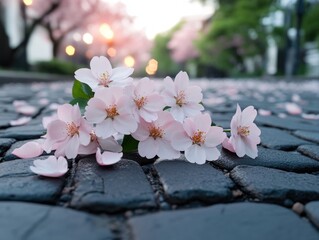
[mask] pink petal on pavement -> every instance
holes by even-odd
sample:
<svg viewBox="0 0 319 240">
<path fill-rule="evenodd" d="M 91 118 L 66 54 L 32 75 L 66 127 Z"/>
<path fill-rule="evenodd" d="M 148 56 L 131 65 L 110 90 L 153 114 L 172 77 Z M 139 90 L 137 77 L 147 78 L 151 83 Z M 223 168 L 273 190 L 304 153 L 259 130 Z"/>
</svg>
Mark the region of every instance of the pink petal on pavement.
<svg viewBox="0 0 319 240">
<path fill-rule="evenodd" d="M 13 150 L 12 154 L 18 157 L 23 159 L 28 158 L 32 158 L 40 156 L 43 152 L 42 146 L 40 143 L 32 141 L 33 142 L 28 142 L 23 145 L 20 147 Z"/>
<path fill-rule="evenodd" d="M 58 159 L 54 156 L 49 156 L 47 159 L 43 160 L 37 160 L 33 161 L 34 166 L 30 166 L 31 171 L 39 175 L 49 177 L 60 177 L 64 175 L 68 170 L 68 165 L 67 160 L 63 157 L 59 157 Z"/>
<path fill-rule="evenodd" d="M 302 113 L 302 109 L 295 103 L 286 103 L 285 106 L 286 111 L 290 114 L 293 115 L 298 115 Z"/>
<path fill-rule="evenodd" d="M 230 151 L 231 152 L 235 153 L 235 150 L 231 143 L 229 138 L 225 138 L 225 139 L 222 144 L 223 148 L 224 148 Z"/>
<path fill-rule="evenodd" d="M 32 118 L 30 117 L 23 117 L 19 118 L 20 119 L 10 121 L 10 125 L 13 126 L 17 126 L 24 125 L 29 122 Z"/>
<path fill-rule="evenodd" d="M 24 106 L 20 106 L 16 108 L 16 112 L 18 113 L 22 113 L 21 114 L 29 116 L 34 114 L 39 110 L 35 107 L 30 105 L 22 105 Z"/>
<path fill-rule="evenodd" d="M 100 166 L 107 166 L 112 165 L 120 161 L 123 155 L 123 153 L 117 153 L 106 151 L 105 150 L 102 154 L 100 148 L 97 148 L 96 154 L 96 158 L 97 162 Z"/>
</svg>

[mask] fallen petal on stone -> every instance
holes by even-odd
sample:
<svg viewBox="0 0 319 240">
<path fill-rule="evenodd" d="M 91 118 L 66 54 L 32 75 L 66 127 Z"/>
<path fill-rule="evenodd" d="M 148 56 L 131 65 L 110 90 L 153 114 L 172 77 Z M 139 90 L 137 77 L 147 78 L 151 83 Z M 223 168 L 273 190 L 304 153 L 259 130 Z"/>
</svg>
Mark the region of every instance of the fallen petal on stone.
<svg viewBox="0 0 319 240">
<path fill-rule="evenodd" d="M 25 144 L 20 147 L 13 150 L 12 154 L 18 157 L 23 159 L 28 158 L 32 158 L 40 156 L 43 152 L 42 146 L 40 143 L 33 141 Z"/>
</svg>

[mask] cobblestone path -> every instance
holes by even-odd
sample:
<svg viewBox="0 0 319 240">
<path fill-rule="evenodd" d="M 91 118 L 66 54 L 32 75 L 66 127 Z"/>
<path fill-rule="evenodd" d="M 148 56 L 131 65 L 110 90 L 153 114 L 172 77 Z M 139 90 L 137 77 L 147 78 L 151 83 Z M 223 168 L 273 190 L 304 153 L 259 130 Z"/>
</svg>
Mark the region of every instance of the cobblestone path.
<svg viewBox="0 0 319 240">
<path fill-rule="evenodd" d="M 78 158 L 70 162 L 70 171 L 64 178 L 52 179 L 37 176 L 30 171 L 29 167 L 34 159 L 18 159 L 11 154 L 12 150 L 31 139 L 37 139 L 45 133 L 42 124 L 42 118 L 53 113 L 57 105 L 69 102 L 71 98 L 71 83 L 6 84 L 0 87 L 0 239 L 6 240 L 71 239 L 82 240 L 109 239 L 164 240 L 211 239 L 262 240 L 266 239 L 297 240 L 319 239 L 319 82 L 314 81 L 287 83 L 288 82 L 267 83 L 259 81 L 204 81 L 196 81 L 204 90 L 206 108 L 211 112 L 213 121 L 218 125 L 228 128 L 238 102 L 242 108 L 252 104 L 260 111 L 256 121 L 262 132 L 258 158 L 252 159 L 245 157 L 241 159 L 222 149 L 222 156 L 216 161 L 202 165 L 191 164 L 182 160 L 151 162 L 133 155 L 126 155 L 122 161 L 112 167 L 98 167 L 94 157 Z M 24 115 L 16 112 L 13 103 L 14 99 L 26 101 L 35 108 L 31 115 L 32 119 L 25 125 L 15 127 L 13 121 Z M 302 109 L 302 113 L 298 113 L 298 106 Z"/>
</svg>

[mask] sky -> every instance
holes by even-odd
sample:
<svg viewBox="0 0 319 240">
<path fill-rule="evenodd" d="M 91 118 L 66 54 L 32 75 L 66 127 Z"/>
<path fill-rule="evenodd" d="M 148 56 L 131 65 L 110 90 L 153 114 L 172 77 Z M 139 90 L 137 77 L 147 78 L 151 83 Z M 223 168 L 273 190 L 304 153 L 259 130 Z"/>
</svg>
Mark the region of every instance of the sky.
<svg viewBox="0 0 319 240">
<path fill-rule="evenodd" d="M 196 1 L 186 0 L 113 0 L 110 2 L 116 2 L 120 1 L 126 5 L 127 11 L 131 16 L 135 17 L 136 23 L 139 28 L 144 30 L 148 38 L 153 39 L 155 35 L 161 32 L 167 31 L 180 21 L 183 17 L 204 16 L 210 16 L 213 11 L 213 7 L 210 5 L 203 6 L 203 5 Z"/>
</svg>

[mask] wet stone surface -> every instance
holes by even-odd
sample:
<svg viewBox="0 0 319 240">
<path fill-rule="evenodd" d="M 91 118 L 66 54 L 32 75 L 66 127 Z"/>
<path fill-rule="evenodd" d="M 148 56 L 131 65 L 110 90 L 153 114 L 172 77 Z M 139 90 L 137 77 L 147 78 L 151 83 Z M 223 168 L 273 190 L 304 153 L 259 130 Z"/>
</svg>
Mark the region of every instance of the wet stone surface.
<svg viewBox="0 0 319 240">
<path fill-rule="evenodd" d="M 80 160 L 77 169 L 74 181 L 75 183 L 75 189 L 71 204 L 75 208 L 81 208 L 88 209 L 92 211 L 113 212 L 119 211 L 125 209 L 146 208 L 155 208 L 155 200 L 153 195 L 153 191 L 149 183 L 140 166 L 136 162 L 128 160 L 124 160 L 112 166 L 106 167 L 99 166 L 94 158 L 85 158 Z"/>
<path fill-rule="evenodd" d="M 246 156 L 240 159 L 239 159 L 235 153 L 232 153 L 227 150 L 221 150 L 221 157 L 217 160 L 212 163 L 217 166 L 228 170 L 232 170 L 235 166 L 241 165 L 260 166 L 279 169 L 288 171 L 299 172 L 310 172 L 319 171 L 319 162 L 315 161 L 315 160 L 297 153 L 285 152 L 285 151 L 269 149 L 258 147 L 258 156 L 256 159 L 252 159 Z"/>
<path fill-rule="evenodd" d="M 203 165 L 196 165 L 180 160 L 173 161 L 163 161 L 155 165 L 155 168 L 159 176 L 159 178 L 163 186 L 168 201 L 174 203 L 180 203 L 187 202 L 191 200 L 200 200 L 206 202 L 212 202 L 229 201 L 231 198 L 231 188 L 235 186 L 232 181 L 228 178 L 220 171 L 207 164 Z"/>
<path fill-rule="evenodd" d="M 288 204 L 291 201 L 306 202 L 314 200 L 319 200 L 319 175 L 304 174 L 300 174 L 269 168 L 248 166 L 242 165 L 234 168 L 231 172 L 231 177 L 241 188 L 244 191 L 253 197 L 260 199 L 262 201 L 276 202 Z"/>
<path fill-rule="evenodd" d="M 93 156 L 84 157 L 69 161 L 69 171 L 64 177 L 56 179 L 36 176 L 29 169 L 34 159 L 19 159 L 11 154 L 13 150 L 28 141 L 40 138 L 45 132 L 42 123 L 42 117 L 54 114 L 58 105 L 71 101 L 72 82 L 11 84 L 0 85 L 0 239 L 10 240 L 47 239 L 130 239 L 134 240 L 147 239 L 220 239 L 257 240 L 272 239 L 290 240 L 299 239 L 319 239 L 319 141 L 319 122 L 318 117 L 319 81 L 291 82 L 278 81 L 270 83 L 256 80 L 234 81 L 230 80 L 216 81 L 199 80 L 193 83 L 202 87 L 204 96 L 203 103 L 217 125 L 229 128 L 231 119 L 236 110 L 237 103 L 243 108 L 253 104 L 259 112 L 256 121 L 262 132 L 258 158 L 254 159 L 246 157 L 240 158 L 226 150 L 221 150 L 221 157 L 216 161 L 200 165 L 193 164 L 180 160 L 155 162 L 156 158 L 149 160 L 140 157 L 135 154 L 126 154 L 122 161 L 111 167 L 100 167 Z M 30 115 L 32 120 L 21 126 L 11 126 L 10 122 L 27 115 L 15 112 L 14 100 L 22 100 L 36 108 Z M 295 103 L 302 109 L 302 114 L 291 114 L 286 108 L 286 103 Z M 48 158 L 43 156 L 36 159 Z"/>
</svg>

